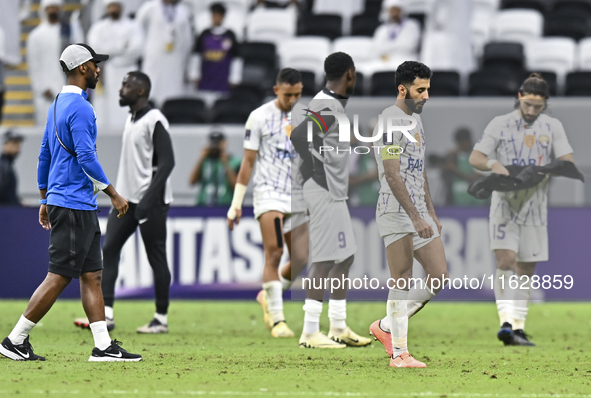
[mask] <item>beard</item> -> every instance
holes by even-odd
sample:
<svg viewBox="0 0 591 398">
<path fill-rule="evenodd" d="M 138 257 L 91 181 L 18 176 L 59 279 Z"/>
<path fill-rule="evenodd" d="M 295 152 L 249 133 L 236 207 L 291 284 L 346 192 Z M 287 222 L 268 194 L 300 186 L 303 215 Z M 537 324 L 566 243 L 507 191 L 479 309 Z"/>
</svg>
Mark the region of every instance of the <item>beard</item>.
<svg viewBox="0 0 591 398">
<path fill-rule="evenodd" d="M 411 111 L 413 113 L 421 114 L 425 103 L 426 103 L 426 100 L 423 100 L 417 101 L 411 98 L 409 93 L 408 91 L 405 98 L 405 102 L 408 107 Z"/>
<path fill-rule="evenodd" d="M 87 87 L 87 88 L 94 89 L 95 89 L 99 79 L 99 74 L 97 74 L 96 77 L 88 76 L 85 79 Z"/>
<path fill-rule="evenodd" d="M 134 103 L 133 102 L 133 101 L 128 98 L 119 96 L 121 97 L 119 99 L 119 104 L 121 107 L 128 106 Z"/>
</svg>

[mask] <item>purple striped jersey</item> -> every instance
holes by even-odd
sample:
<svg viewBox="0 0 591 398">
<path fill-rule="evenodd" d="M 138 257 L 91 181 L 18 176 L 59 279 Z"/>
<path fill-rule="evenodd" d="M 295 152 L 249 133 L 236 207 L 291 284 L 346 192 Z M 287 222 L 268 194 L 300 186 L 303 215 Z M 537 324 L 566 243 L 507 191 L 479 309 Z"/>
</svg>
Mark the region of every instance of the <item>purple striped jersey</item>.
<svg viewBox="0 0 591 398">
<path fill-rule="evenodd" d="M 412 115 L 416 122 L 416 126 L 408 131 L 417 142 L 412 142 L 400 131 L 393 131 L 391 142 L 386 135 L 387 117 L 393 117 L 390 125 L 399 126 L 408 126 L 412 123 L 408 120 L 396 119 L 396 116 L 409 116 L 397 106 L 395 105 L 384 110 L 382 114 L 384 139 L 376 142 L 374 146 L 384 146 L 378 150 L 374 150 L 379 172 L 380 188 L 378 202 L 378 208 L 383 212 L 406 212 L 394 196 L 386 179 L 383 163 L 384 150 L 391 146 L 398 146 L 404 150 L 399 156 L 400 164 L 400 174 L 412 202 L 418 212 L 422 214 L 427 213 L 424 186 L 425 182 L 424 175 L 426 142 L 422 120 L 418 114 L 414 113 Z M 397 153 L 392 148 L 391 153 Z M 374 131 L 375 136 L 378 131 Z"/>
<path fill-rule="evenodd" d="M 275 99 L 255 109 L 250 115 L 245 126 L 244 148 L 258 152 L 255 167 L 255 175 L 253 180 L 255 197 L 261 199 L 268 199 L 291 200 L 291 175 L 292 159 L 298 156 L 297 152 L 293 149 L 290 139 L 291 127 L 291 112 L 283 112 L 276 106 Z"/>
<path fill-rule="evenodd" d="M 553 156 L 557 158 L 573 152 L 561 122 L 555 118 L 542 114 L 529 126 L 521 117 L 519 111 L 516 110 L 508 114 L 496 117 L 489 123 L 480 139 L 476 144 L 474 148 L 490 158 L 498 160 L 503 165 L 516 165 L 521 166 L 534 165 L 543 166 L 553 161 Z M 510 220 L 520 225 L 535 226 L 547 226 L 547 196 L 549 176 L 535 187 L 518 191 L 508 192 L 493 192 L 489 217 L 491 218 Z"/>
</svg>

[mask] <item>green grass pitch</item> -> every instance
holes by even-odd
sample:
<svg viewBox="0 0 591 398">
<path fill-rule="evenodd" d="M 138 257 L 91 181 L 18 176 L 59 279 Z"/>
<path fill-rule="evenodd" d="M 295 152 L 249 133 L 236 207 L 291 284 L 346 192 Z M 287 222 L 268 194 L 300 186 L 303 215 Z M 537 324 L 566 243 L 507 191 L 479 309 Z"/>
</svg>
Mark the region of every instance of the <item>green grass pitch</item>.
<svg viewBox="0 0 591 398">
<path fill-rule="evenodd" d="M 72 320 L 83 314 L 80 302 L 63 300 L 58 302 L 30 337 L 36 353 L 47 357 L 47 362 L 15 362 L 2 357 L 0 361 L 0 397 L 60 397 L 237 396 L 276 397 L 305 396 L 328 397 L 558 397 L 591 396 L 591 303 L 555 303 L 532 305 L 526 329 L 539 346 L 533 348 L 505 347 L 495 338 L 498 326 L 495 303 L 431 303 L 409 323 L 409 346 L 413 355 L 427 363 L 428 369 L 392 369 L 381 345 L 375 341 L 370 347 L 330 350 L 299 349 L 297 338 L 280 340 L 272 338 L 262 323 L 262 312 L 255 302 L 172 301 L 169 315 L 170 333 L 166 335 L 137 335 L 134 329 L 150 320 L 154 303 L 143 301 L 119 301 L 115 308 L 117 326 L 110 336 L 124 342 L 123 348 L 144 354 L 144 361 L 137 363 L 87 363 L 93 344 L 91 332 L 74 328 Z M 384 314 L 385 302 L 349 303 L 348 323 L 354 330 L 365 335 L 371 322 Z M 0 339 L 7 335 L 25 308 L 25 301 L 0 301 Z M 288 302 L 285 309 L 287 320 L 298 336 L 301 331 L 303 322 L 302 303 Z M 327 331 L 326 308 L 320 329 Z"/>
</svg>

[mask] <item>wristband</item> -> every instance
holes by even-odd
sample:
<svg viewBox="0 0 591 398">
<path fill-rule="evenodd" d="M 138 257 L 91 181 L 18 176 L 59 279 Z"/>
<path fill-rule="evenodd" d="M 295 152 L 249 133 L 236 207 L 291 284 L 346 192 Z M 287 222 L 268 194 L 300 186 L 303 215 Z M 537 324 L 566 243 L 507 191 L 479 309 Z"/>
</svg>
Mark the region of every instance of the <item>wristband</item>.
<svg viewBox="0 0 591 398">
<path fill-rule="evenodd" d="M 487 169 L 490 170 L 491 170 L 493 165 L 495 164 L 493 163 L 499 162 L 495 159 L 490 159 L 486 164 Z"/>
<path fill-rule="evenodd" d="M 47 203 L 47 199 L 40 199 L 39 202 L 41 205 L 46 205 Z"/>
<path fill-rule="evenodd" d="M 239 183 L 236 183 L 232 202 L 228 211 L 227 216 L 228 219 L 233 220 L 236 218 L 236 210 L 241 209 L 242 203 L 244 199 L 245 193 L 246 195 L 247 186 Z"/>
</svg>

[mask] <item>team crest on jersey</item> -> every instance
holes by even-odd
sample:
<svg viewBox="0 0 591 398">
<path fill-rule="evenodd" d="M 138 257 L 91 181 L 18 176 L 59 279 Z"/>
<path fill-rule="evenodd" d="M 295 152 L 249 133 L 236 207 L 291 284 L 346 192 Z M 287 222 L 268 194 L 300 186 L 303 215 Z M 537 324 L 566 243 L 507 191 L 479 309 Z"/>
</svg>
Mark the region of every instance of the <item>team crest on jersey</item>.
<svg viewBox="0 0 591 398">
<path fill-rule="evenodd" d="M 535 140 L 535 136 L 533 135 L 525 135 L 524 140 L 525 145 L 529 148 L 531 148 L 534 146 Z"/>
<path fill-rule="evenodd" d="M 417 147 L 420 147 L 421 145 L 421 137 L 419 133 L 417 133 L 419 132 L 415 133 L 414 138 L 415 136 L 416 141 L 415 143 Z"/>
<path fill-rule="evenodd" d="M 549 142 L 549 137 L 547 135 L 543 135 L 539 137 L 539 141 L 542 147 L 544 147 L 548 146 Z"/>
</svg>

